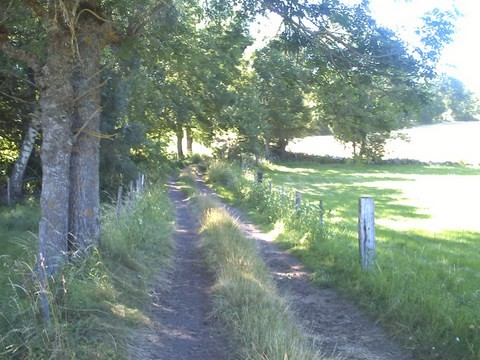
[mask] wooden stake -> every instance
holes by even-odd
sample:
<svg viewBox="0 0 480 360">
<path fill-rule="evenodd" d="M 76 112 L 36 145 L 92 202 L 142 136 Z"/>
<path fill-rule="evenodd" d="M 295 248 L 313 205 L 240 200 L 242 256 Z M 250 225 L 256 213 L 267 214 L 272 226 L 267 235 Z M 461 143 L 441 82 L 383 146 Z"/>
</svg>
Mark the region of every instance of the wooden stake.
<svg viewBox="0 0 480 360">
<path fill-rule="evenodd" d="M 360 258 L 362 269 L 366 270 L 370 270 L 373 266 L 375 254 L 375 237 L 374 214 L 374 198 L 359 198 L 359 218 L 358 222 L 359 246 Z"/>
<path fill-rule="evenodd" d="M 295 194 L 295 206 L 297 213 L 299 213 L 301 208 L 302 196 L 300 192 L 298 191 L 296 191 Z"/>
</svg>

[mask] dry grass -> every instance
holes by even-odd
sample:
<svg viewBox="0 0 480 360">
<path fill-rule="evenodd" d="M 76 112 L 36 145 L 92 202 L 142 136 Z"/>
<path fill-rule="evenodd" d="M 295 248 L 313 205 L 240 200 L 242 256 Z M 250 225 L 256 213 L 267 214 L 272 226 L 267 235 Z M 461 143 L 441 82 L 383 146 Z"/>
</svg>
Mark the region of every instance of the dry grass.
<svg viewBox="0 0 480 360">
<path fill-rule="evenodd" d="M 220 209 L 211 208 L 204 213 L 202 234 L 202 245 L 209 265 L 216 277 L 215 294 L 215 315 L 225 323 L 232 332 L 234 339 L 238 345 L 238 351 L 240 359 L 295 359 L 302 360 L 323 358 L 311 345 L 305 336 L 301 327 L 296 323 L 288 309 L 288 305 L 279 295 L 269 276 L 266 266 L 259 256 L 254 242 L 243 235 L 237 223 L 225 211 Z"/>
</svg>

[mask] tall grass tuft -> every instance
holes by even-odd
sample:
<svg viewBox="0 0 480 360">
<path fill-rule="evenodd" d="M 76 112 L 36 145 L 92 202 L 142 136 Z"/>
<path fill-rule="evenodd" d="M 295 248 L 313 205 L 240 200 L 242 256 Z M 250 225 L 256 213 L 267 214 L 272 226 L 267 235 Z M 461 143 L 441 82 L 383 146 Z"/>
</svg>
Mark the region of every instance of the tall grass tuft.
<svg viewBox="0 0 480 360">
<path fill-rule="evenodd" d="M 115 209 L 107 206 L 102 217 L 103 231 L 100 247 L 93 249 L 88 255 L 64 266 L 58 275 L 49 279 L 46 289 L 50 307 L 50 320 L 46 323 L 41 319 L 38 293 L 42 290 L 33 270 L 36 240 L 28 236 L 29 246 L 24 246 L 22 255 L 5 255 L 0 258 L 4 283 L 0 307 L 0 358 L 25 359 L 130 359 L 127 340 L 137 326 L 149 326 L 150 321 L 144 310 L 147 303 L 149 286 L 155 275 L 167 264 L 171 248 L 173 218 L 171 206 L 164 191 L 156 189 L 147 192 L 133 201 L 126 212 L 117 221 Z M 12 237 L 17 238 L 24 237 L 26 233 L 18 232 Z"/>
<path fill-rule="evenodd" d="M 202 231 L 202 247 L 206 255 L 207 261 L 216 276 L 216 283 L 214 291 L 215 301 L 215 315 L 223 321 L 233 333 L 234 339 L 238 345 L 239 357 L 243 359 L 295 359 L 302 360 L 323 358 L 313 348 L 304 335 L 300 326 L 295 323 L 286 303 L 278 294 L 276 289 L 269 276 L 266 266 L 259 256 L 254 242 L 243 235 L 237 223 L 223 210 L 212 208 L 205 212 Z"/>
</svg>

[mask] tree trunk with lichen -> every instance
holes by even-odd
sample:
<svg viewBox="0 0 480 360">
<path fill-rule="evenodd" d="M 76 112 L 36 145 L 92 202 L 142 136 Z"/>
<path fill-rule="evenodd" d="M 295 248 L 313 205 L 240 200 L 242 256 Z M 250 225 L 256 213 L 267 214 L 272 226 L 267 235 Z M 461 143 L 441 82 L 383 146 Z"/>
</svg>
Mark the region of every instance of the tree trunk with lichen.
<svg viewBox="0 0 480 360">
<path fill-rule="evenodd" d="M 75 254 L 84 250 L 97 243 L 100 237 L 99 167 L 100 127 L 101 96 L 100 91 L 100 61 L 102 50 L 104 46 L 104 33 L 102 29 L 102 24 L 92 17 L 85 14 L 78 19 L 78 29 L 76 33 L 78 53 L 76 55 L 76 66 L 72 77 L 76 98 L 73 116 L 73 123 L 74 143 L 72 149 L 70 179 L 71 188 L 70 195 L 69 220 L 69 249 L 71 254 Z"/>
<path fill-rule="evenodd" d="M 67 259 L 67 244 L 70 184 L 71 151 L 73 142 L 72 131 L 72 115 L 74 107 L 74 91 L 71 81 L 74 66 L 71 54 L 71 33 L 63 27 L 51 25 L 48 30 L 47 37 L 48 45 L 46 62 L 39 77 L 41 120 L 43 138 L 41 150 L 42 170 L 42 189 L 40 201 L 42 216 L 39 226 L 39 262 L 48 276 L 57 272 Z"/>
<path fill-rule="evenodd" d="M 176 133 L 177 143 L 177 157 L 179 160 L 183 160 L 184 159 L 183 146 L 184 131 L 182 126 L 181 125 L 177 125 Z"/>
<path fill-rule="evenodd" d="M 100 20 L 90 12 L 86 11 L 76 15 L 74 33 L 52 19 L 48 34 L 48 45 L 46 62 L 41 75 L 40 97 L 41 121 L 43 133 L 42 154 L 42 167 L 43 173 L 41 203 L 42 217 L 39 234 L 39 262 L 45 265 L 47 275 L 55 274 L 61 265 L 73 254 L 79 254 L 100 240 L 99 159 L 100 129 L 100 91 L 101 55 L 112 34 L 111 24 Z"/>
<path fill-rule="evenodd" d="M 193 131 L 192 127 L 188 126 L 186 128 L 186 139 L 187 153 L 190 155 L 194 154 L 193 153 Z"/>
</svg>

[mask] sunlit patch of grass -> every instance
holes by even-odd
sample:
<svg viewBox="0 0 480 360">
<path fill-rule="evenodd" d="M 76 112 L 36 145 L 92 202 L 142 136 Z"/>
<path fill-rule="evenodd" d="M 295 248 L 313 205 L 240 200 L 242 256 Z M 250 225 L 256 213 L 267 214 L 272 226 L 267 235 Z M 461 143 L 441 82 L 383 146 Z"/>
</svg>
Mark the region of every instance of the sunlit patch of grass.
<svg viewBox="0 0 480 360">
<path fill-rule="evenodd" d="M 339 219 L 356 219 L 358 198 L 364 196 L 374 197 L 375 201 L 377 223 L 391 227 L 397 226 L 401 230 L 420 228 L 436 231 L 455 229 L 480 231 L 480 224 L 475 217 L 474 204 L 480 203 L 480 192 L 475 190 L 480 180 L 480 168 L 456 166 L 368 165 L 319 164 L 312 162 L 302 162 L 300 167 L 298 162 L 288 162 L 281 165 L 268 164 L 265 169 L 265 177 L 272 180 L 273 186 L 278 188 L 282 186 L 301 192 L 304 199 L 310 201 L 323 200 L 326 208 Z"/>
<path fill-rule="evenodd" d="M 151 326 L 152 322 L 150 318 L 146 316 L 140 309 L 136 308 L 132 308 L 127 306 L 124 304 L 115 303 L 117 304 L 112 304 L 111 311 L 113 314 L 117 316 L 124 321 L 130 324 L 136 325 Z"/>
</svg>

